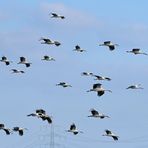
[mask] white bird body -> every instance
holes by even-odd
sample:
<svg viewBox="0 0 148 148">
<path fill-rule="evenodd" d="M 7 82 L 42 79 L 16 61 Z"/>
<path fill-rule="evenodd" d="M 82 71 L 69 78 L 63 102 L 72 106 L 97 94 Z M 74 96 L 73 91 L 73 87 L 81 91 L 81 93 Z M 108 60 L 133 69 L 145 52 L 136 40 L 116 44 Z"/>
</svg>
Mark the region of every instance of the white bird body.
<svg viewBox="0 0 148 148">
<path fill-rule="evenodd" d="M 46 55 L 40 60 L 49 61 L 54 61 L 56 60 L 52 57 Z"/>
<path fill-rule="evenodd" d="M 111 131 L 107 129 L 105 131 L 106 133 L 101 136 L 105 136 L 112 137 L 116 142 L 118 140 L 119 136 L 118 136 Z"/>
<path fill-rule="evenodd" d="M 57 46 L 60 46 L 62 44 L 60 42 L 51 40 L 51 39 L 41 37 L 43 38 L 39 39 L 45 41 L 40 43 L 42 44 L 46 44 L 53 45 L 53 44 Z"/>
<path fill-rule="evenodd" d="M 91 89 L 86 92 L 95 91 L 96 91 L 98 96 L 102 96 L 105 92 L 106 91 L 111 92 L 113 91 L 105 89 L 101 86 L 103 85 L 99 83 L 95 84 L 94 84 L 92 89 Z"/>
<path fill-rule="evenodd" d="M 45 116 L 46 112 L 46 111 L 42 109 L 36 109 L 35 113 L 28 114 L 27 116 L 29 117 L 30 116 L 40 118 L 42 117 L 40 116 L 44 114 Z"/>
<path fill-rule="evenodd" d="M 110 41 L 105 41 L 104 43 L 99 45 L 100 46 L 105 46 L 109 47 L 109 50 L 112 51 L 115 49 L 115 46 L 120 46 L 118 44 L 114 44 Z"/>
<path fill-rule="evenodd" d="M 20 136 L 23 136 L 24 132 L 24 130 L 29 130 L 26 128 L 19 127 L 15 127 L 14 126 L 13 131 L 18 132 Z"/>
<path fill-rule="evenodd" d="M 87 51 L 83 49 L 78 45 L 76 45 L 74 51 L 81 52 Z"/>
<path fill-rule="evenodd" d="M 91 75 L 97 78 L 94 80 L 105 80 L 110 81 L 111 79 L 112 78 L 102 76 L 96 75 Z"/>
<path fill-rule="evenodd" d="M 16 69 L 11 69 L 12 73 L 26 73 L 24 71 Z"/>
<path fill-rule="evenodd" d="M 11 62 L 12 64 L 12 61 L 9 61 L 6 56 L 2 56 L 1 60 L 0 61 L 5 63 L 6 65 L 10 65 Z"/>
<path fill-rule="evenodd" d="M 23 64 L 27 67 L 31 67 L 29 66 L 33 63 L 27 62 L 27 61 L 25 57 L 20 57 L 20 61 L 16 64 Z"/>
<path fill-rule="evenodd" d="M 58 13 L 50 13 L 51 17 L 52 18 L 56 18 L 65 19 L 65 16 L 57 14 Z"/>
<path fill-rule="evenodd" d="M 148 55 L 147 53 L 143 52 L 142 52 L 140 48 L 135 48 L 130 51 L 126 51 L 126 52 L 135 54 L 135 55 L 139 54 Z"/>
<path fill-rule="evenodd" d="M 104 119 L 105 117 L 110 118 L 110 117 L 102 113 L 100 113 L 96 110 L 95 109 L 91 109 L 90 111 L 91 113 L 92 114 L 87 117 L 92 117 L 97 118 Z"/>
<path fill-rule="evenodd" d="M 84 76 L 92 76 L 94 74 L 91 72 L 82 72 L 81 75 Z"/>
<path fill-rule="evenodd" d="M 26 116 L 31 116 L 41 118 L 44 122 L 46 120 L 50 125 L 52 122 L 52 118 L 51 120 L 52 117 L 46 114 L 46 111 L 42 109 L 37 109 L 35 113 L 32 113 Z"/>
<path fill-rule="evenodd" d="M 135 85 L 131 85 L 126 88 L 127 89 L 143 89 L 145 88 L 141 87 L 141 84 L 137 84 Z"/>
<path fill-rule="evenodd" d="M 0 130 L 1 130 L 5 131 L 6 135 L 10 135 L 12 133 L 11 129 L 7 128 L 6 128 L 4 124 L 0 124 Z"/>
<path fill-rule="evenodd" d="M 71 85 L 65 82 L 61 82 L 55 85 L 57 86 L 68 87 L 73 87 Z"/>
<path fill-rule="evenodd" d="M 82 133 L 84 132 L 80 131 L 77 129 L 75 124 L 73 124 L 75 123 L 71 124 L 69 130 L 66 131 L 69 132 L 70 132 L 74 134 L 75 135 L 79 134 L 77 133 Z"/>
</svg>

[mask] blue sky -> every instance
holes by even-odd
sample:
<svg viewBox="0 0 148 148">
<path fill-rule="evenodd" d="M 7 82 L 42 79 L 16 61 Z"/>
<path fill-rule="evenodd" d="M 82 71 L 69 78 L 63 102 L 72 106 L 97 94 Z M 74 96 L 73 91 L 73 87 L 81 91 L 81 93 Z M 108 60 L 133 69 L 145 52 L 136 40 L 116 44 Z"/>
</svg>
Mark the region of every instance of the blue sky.
<svg viewBox="0 0 148 148">
<path fill-rule="evenodd" d="M 91 1 L 87 0 L 75 1 L 62 0 L 60 1 L 52 0 L 10 1 L 0 1 L 0 56 L 6 56 L 14 62 L 10 66 L 5 66 L 4 63 L 0 63 L 1 101 L 0 108 L 1 116 L 0 121 L 8 127 L 20 126 L 28 128 L 23 137 L 20 137 L 15 133 L 7 137 L 4 132 L 0 130 L 1 147 L 5 148 L 18 147 L 22 148 L 47 147 L 50 145 L 49 138 L 51 127 L 47 123 L 35 118 L 27 118 L 26 115 L 33 112 L 38 108 L 42 108 L 46 110 L 48 114 L 53 116 L 53 125 L 55 132 L 55 147 L 82 147 L 125 148 L 146 148 L 148 145 L 148 136 L 147 131 L 148 127 L 147 110 L 147 106 L 148 102 L 147 97 L 148 88 L 147 81 L 148 68 L 147 67 L 148 57 L 143 55 L 134 55 L 126 53 L 126 50 L 130 50 L 133 48 L 139 48 L 148 53 L 147 45 L 148 39 L 148 21 L 146 16 L 148 2 L 145 0 L 126 0 L 122 1 L 112 0 L 95 0 Z M 113 81 L 107 82 L 101 82 L 105 88 L 111 89 L 114 93 L 107 93 L 99 98 L 95 92 L 87 93 L 86 91 L 91 88 L 94 83 L 98 83 L 91 77 L 82 77 L 80 73 L 84 71 L 92 72 L 96 74 L 111 77 Z M 108 114 L 112 118 L 103 120 L 95 119 L 88 119 L 89 112 L 90 108 L 94 108 L 101 112 Z M 51 39 L 60 41 L 62 45 L 58 47 L 45 45 L 40 44 L 39 39 L 43 36 Z M 75 136 L 65 132 L 73 121 L 84 133 Z M 104 40 L 109 40 L 120 45 L 117 49 L 111 52 L 108 48 L 99 46 Z M 119 135 L 119 141 L 115 142 L 110 138 L 102 136 L 105 129 L 110 129 Z M 20 56 L 25 56 L 32 64 L 30 68 L 17 64 Z M 145 90 L 134 90 L 128 91 L 125 89 L 128 85 L 141 83 Z M 49 12 L 56 12 L 63 15 L 67 18 L 63 20 L 55 19 L 50 19 Z M 65 89 L 54 86 L 61 81 L 66 81 L 74 87 Z M 53 56 L 56 60 L 55 62 L 44 62 L 40 59 L 45 55 Z M 88 52 L 78 53 L 73 51 L 75 45 L 78 44 Z M 14 68 L 24 70 L 26 74 L 11 74 L 10 69 Z M 45 135 L 43 141 L 39 137 Z"/>
</svg>

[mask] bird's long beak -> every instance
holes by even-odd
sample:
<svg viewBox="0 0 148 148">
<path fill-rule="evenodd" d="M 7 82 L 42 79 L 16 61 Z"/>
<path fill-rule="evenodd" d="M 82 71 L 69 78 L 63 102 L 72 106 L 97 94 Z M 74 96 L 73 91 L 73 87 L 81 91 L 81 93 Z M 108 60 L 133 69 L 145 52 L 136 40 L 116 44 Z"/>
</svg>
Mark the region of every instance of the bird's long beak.
<svg viewBox="0 0 148 148">
<path fill-rule="evenodd" d="M 85 92 L 90 92 L 92 90 L 88 90 Z"/>
<path fill-rule="evenodd" d="M 79 131 L 81 133 L 85 133 L 83 131 Z"/>
<path fill-rule="evenodd" d="M 113 92 L 110 90 L 105 90 L 107 91 L 111 93 Z"/>
<path fill-rule="evenodd" d="M 125 51 L 128 53 L 130 53 L 130 51 Z"/>
<path fill-rule="evenodd" d="M 110 116 L 105 115 L 105 117 L 110 118 Z"/>
</svg>

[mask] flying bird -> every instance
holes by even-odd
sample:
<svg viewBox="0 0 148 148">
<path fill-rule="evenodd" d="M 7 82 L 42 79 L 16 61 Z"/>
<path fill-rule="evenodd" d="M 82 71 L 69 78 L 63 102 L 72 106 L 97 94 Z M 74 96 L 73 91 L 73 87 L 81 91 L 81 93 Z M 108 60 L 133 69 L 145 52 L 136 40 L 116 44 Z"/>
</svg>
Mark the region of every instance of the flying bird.
<svg viewBox="0 0 148 148">
<path fill-rule="evenodd" d="M 56 18 L 65 19 L 65 16 L 57 14 L 58 13 L 50 13 L 51 17 L 52 18 Z"/>
<path fill-rule="evenodd" d="M 131 85 L 126 88 L 127 89 L 143 89 L 145 88 L 141 87 L 141 84 L 137 84 L 135 85 Z"/>
<path fill-rule="evenodd" d="M 106 128 L 105 132 L 106 133 L 101 136 L 105 136 L 112 137 L 116 142 L 118 140 L 119 136 L 116 135 L 111 131 L 107 129 Z"/>
<path fill-rule="evenodd" d="M 26 73 L 24 71 L 15 69 L 13 69 L 9 70 L 13 72 L 11 73 Z"/>
<path fill-rule="evenodd" d="M 84 76 L 93 76 L 93 73 L 91 72 L 82 72 L 81 75 Z"/>
<path fill-rule="evenodd" d="M 105 91 L 112 92 L 111 90 L 104 89 L 102 86 L 102 84 L 98 83 L 97 84 L 93 84 L 93 88 L 87 91 L 87 92 L 96 91 L 98 96 L 102 96 L 105 92 Z"/>
<path fill-rule="evenodd" d="M 24 132 L 24 130 L 27 130 L 27 128 L 16 127 L 15 126 L 12 130 L 19 133 L 20 136 L 23 136 Z"/>
<path fill-rule="evenodd" d="M 83 49 L 78 45 L 76 45 L 74 51 L 81 52 L 87 51 Z"/>
<path fill-rule="evenodd" d="M 9 61 L 6 56 L 2 56 L 1 60 L 0 61 L 5 63 L 6 65 L 10 65 L 11 62 L 12 64 L 12 61 Z"/>
<path fill-rule="evenodd" d="M 109 47 L 109 50 L 112 51 L 114 50 L 116 46 L 120 46 L 118 44 L 114 44 L 110 41 L 105 41 L 104 43 L 99 45 L 100 46 L 105 46 Z"/>
<path fill-rule="evenodd" d="M 75 135 L 77 135 L 79 133 L 84 133 L 81 131 L 77 130 L 76 126 L 73 122 L 70 126 L 69 130 L 66 131 L 69 132 L 70 132 L 74 134 Z"/>
<path fill-rule="evenodd" d="M 43 120 L 44 122 L 46 119 L 49 124 L 53 123 L 52 122 L 52 118 L 51 120 L 52 117 L 47 115 L 45 110 L 41 109 L 37 109 L 35 113 L 28 114 L 27 116 L 30 117 L 28 116 L 37 117 Z"/>
<path fill-rule="evenodd" d="M 65 82 L 61 82 L 55 85 L 57 86 L 61 86 L 65 88 L 66 87 L 73 87 L 71 85 Z"/>
<path fill-rule="evenodd" d="M 31 67 L 29 66 L 33 63 L 27 62 L 27 61 L 25 57 L 20 57 L 20 61 L 16 64 L 23 64 L 27 67 Z"/>
<path fill-rule="evenodd" d="M 97 118 L 104 119 L 105 117 L 110 118 L 110 117 L 102 113 L 100 113 L 96 110 L 95 109 L 91 109 L 90 111 L 91 113 L 92 114 L 87 117 L 92 117 Z"/>
<path fill-rule="evenodd" d="M 125 51 L 128 53 L 132 53 L 136 55 L 139 54 L 148 55 L 147 53 L 143 52 L 142 52 L 140 48 L 135 48 L 130 51 Z"/>
<path fill-rule="evenodd" d="M 91 72 L 82 72 L 81 75 L 84 76 L 93 76 L 93 73 Z"/>
<path fill-rule="evenodd" d="M 50 61 L 54 61 L 56 60 L 52 57 L 50 57 L 46 55 L 40 60 Z"/>
<path fill-rule="evenodd" d="M 102 76 L 96 75 L 91 75 L 97 78 L 94 80 L 105 80 L 110 81 L 111 79 L 112 78 Z"/>
<path fill-rule="evenodd" d="M 12 133 L 10 129 L 5 127 L 5 125 L 4 124 L 0 124 L 0 130 L 4 130 L 6 134 L 6 135 L 10 135 Z"/>
<path fill-rule="evenodd" d="M 46 111 L 42 109 L 36 109 L 35 113 L 28 114 L 27 116 L 29 117 L 29 116 L 41 118 L 41 116 L 46 114 Z"/>
<path fill-rule="evenodd" d="M 42 41 L 40 40 L 45 41 L 40 43 L 42 44 L 46 44 L 53 45 L 53 44 L 57 46 L 60 46 L 61 44 L 61 43 L 57 41 L 53 41 L 47 38 L 43 38 L 43 37 L 39 40 Z"/>
</svg>

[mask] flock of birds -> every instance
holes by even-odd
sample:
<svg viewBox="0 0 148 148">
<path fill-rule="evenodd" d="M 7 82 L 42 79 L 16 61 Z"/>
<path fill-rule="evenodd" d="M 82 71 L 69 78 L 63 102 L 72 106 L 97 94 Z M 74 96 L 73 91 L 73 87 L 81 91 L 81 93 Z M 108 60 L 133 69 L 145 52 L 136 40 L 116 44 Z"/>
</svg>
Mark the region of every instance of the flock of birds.
<svg viewBox="0 0 148 148">
<path fill-rule="evenodd" d="M 42 120 L 42 121 L 46 121 L 49 123 L 47 124 L 52 124 L 52 116 L 49 116 L 44 109 L 35 109 L 37 110 L 33 113 L 27 115 L 27 117 L 35 117 Z M 7 128 L 4 124 L 0 124 L 0 130 L 6 131 L 4 132 L 8 135 L 9 135 L 14 132 L 19 132 L 17 133 L 21 136 L 23 136 L 24 132 L 24 130 L 27 130 L 27 128 L 18 127 L 18 126 L 11 128 L 13 129 Z M 92 92 L 92 91 L 96 92 L 99 97 L 105 94 L 105 92 L 109 92 L 112 93 L 112 91 L 103 87 L 101 83 L 95 83 L 90 90 L 86 91 L 88 92 Z M 90 76 L 95 78 L 95 80 L 111 81 L 111 78 L 98 75 L 94 74 L 91 72 L 82 72 L 81 75 L 84 76 Z M 90 110 L 90 115 L 87 116 L 90 117 L 103 119 L 106 118 L 110 118 L 109 116 L 99 112 L 95 109 L 94 108 Z M 58 41 L 57 41 L 42 37 L 39 41 L 42 41 L 39 43 L 44 44 L 52 45 L 59 46 L 62 44 Z M 83 131 L 79 130 L 78 129 L 75 124 L 76 123 L 72 123 L 67 131 L 76 135 L 79 133 L 83 133 Z M 116 46 L 120 46 L 117 44 L 115 44 L 110 41 L 106 41 L 103 43 L 99 45 L 102 46 L 107 46 L 111 52 L 112 51 L 115 50 Z M 111 130 L 107 129 L 106 129 L 104 134 L 102 135 L 105 136 L 112 137 L 113 139 L 113 140 L 117 141 L 119 137 L 119 136 L 112 132 Z M 27 61 L 28 60 L 24 57 L 20 57 L 20 59 L 18 63 L 16 64 L 24 64 L 27 68 L 31 66 L 32 63 Z M 139 54 L 148 55 L 147 53 L 143 52 L 142 51 L 140 48 L 135 48 L 130 51 L 127 51 L 127 53 L 132 53 L 136 55 Z M 11 64 L 12 62 L 5 56 L 3 56 L 0 61 L 1 62 L 5 63 L 7 66 Z M 51 18 L 64 19 L 66 17 L 55 13 L 51 13 Z M 57 86 L 61 86 L 65 88 L 67 87 L 71 87 L 73 86 L 65 82 L 60 82 L 55 85 Z M 137 85 L 131 85 L 126 88 L 127 89 L 143 89 L 140 84 L 135 84 Z M 46 55 L 40 60 L 49 61 L 55 61 L 55 59 L 54 58 L 47 55 Z M 82 52 L 87 51 L 83 49 L 78 45 L 77 44 L 73 50 L 78 52 Z M 23 70 L 13 69 L 11 69 L 12 73 L 25 73 Z"/>
</svg>

